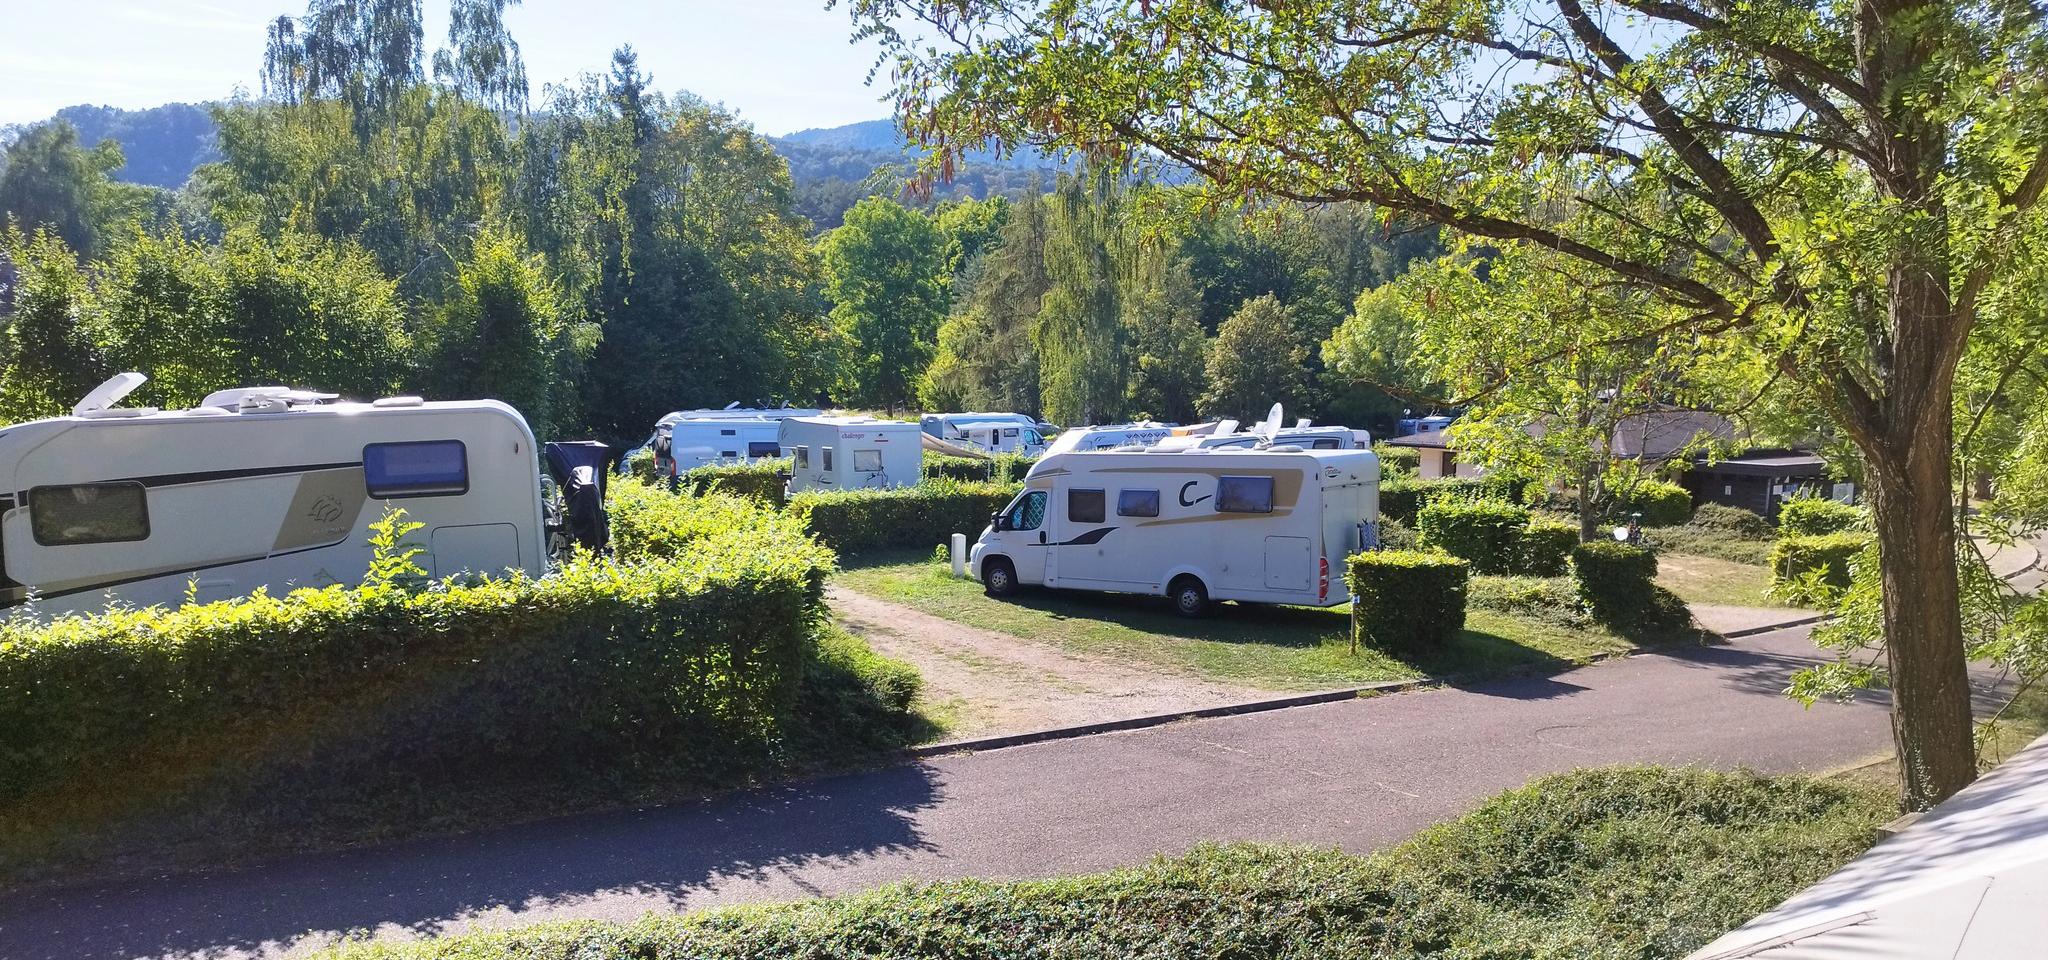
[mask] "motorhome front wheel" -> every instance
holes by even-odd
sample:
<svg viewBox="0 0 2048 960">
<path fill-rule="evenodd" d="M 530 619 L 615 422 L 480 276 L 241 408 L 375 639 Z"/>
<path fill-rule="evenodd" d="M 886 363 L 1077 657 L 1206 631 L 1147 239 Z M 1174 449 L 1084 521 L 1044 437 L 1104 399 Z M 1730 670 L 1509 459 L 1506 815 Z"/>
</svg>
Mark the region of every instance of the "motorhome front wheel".
<svg viewBox="0 0 2048 960">
<path fill-rule="evenodd" d="M 983 563 L 982 577 L 987 595 L 998 597 L 1010 596 L 1017 591 L 1017 583 L 1013 568 L 1007 560 L 1000 558 L 993 558 Z"/>
</svg>

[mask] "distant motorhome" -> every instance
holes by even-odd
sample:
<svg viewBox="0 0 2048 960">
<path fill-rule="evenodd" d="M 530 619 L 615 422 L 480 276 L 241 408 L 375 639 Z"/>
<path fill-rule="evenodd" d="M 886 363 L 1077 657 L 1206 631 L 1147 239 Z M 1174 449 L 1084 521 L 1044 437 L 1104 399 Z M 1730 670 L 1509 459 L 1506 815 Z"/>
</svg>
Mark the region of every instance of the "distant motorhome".
<svg viewBox="0 0 2048 960">
<path fill-rule="evenodd" d="M 1379 461 L 1370 450 L 1306 450 L 1290 447 L 1259 450 L 1213 449 L 1140 449 L 1048 454 L 1034 466 L 1020 495 L 993 518 L 970 552 L 971 568 L 991 595 L 1003 596 L 1027 585 L 1170 596 L 1178 612 L 1196 617 L 1221 600 L 1329 606 L 1350 599 L 1342 576 L 1346 557 L 1377 542 Z"/>
<path fill-rule="evenodd" d="M 1015 413 L 954 413 L 950 414 L 925 414 L 920 419 L 920 427 L 926 435 L 984 453 L 1010 453 L 1035 456 L 1045 451 L 1050 426 L 1026 415 Z"/>
<path fill-rule="evenodd" d="M 627 455 L 652 452 L 656 475 L 674 477 L 697 467 L 724 462 L 744 462 L 783 456 L 778 440 L 780 421 L 793 417 L 813 417 L 821 415 L 817 409 L 789 408 L 744 408 L 733 405 L 725 408 L 676 411 L 660 417 L 647 441 Z"/>
<path fill-rule="evenodd" d="M 1407 436 L 1443 430 L 1456 421 L 1456 416 L 1442 415 L 1434 415 L 1422 417 L 1403 418 L 1396 421 L 1395 436 Z"/>
<path fill-rule="evenodd" d="M 179 605 L 190 591 L 201 602 L 297 587 L 360 583 L 370 565 L 369 526 L 393 507 L 426 526 L 408 539 L 424 549 L 418 560 L 431 576 L 516 569 L 539 575 L 547 569 L 536 441 L 517 410 L 494 400 L 427 402 L 417 397 L 390 397 L 370 403 L 332 403 L 333 396 L 277 386 L 220 391 L 188 411 L 113 406 L 147 378 L 130 372 L 111 379 L 66 415 L 0 428 L 0 606 L 33 602 L 38 614 L 86 613 L 114 601 L 134 606 Z"/>
<path fill-rule="evenodd" d="M 1307 449 L 1329 450 L 1370 448 L 1371 442 L 1368 431 L 1339 426 L 1304 426 L 1278 430 L 1269 441 L 1263 434 L 1247 432 L 1215 433 L 1201 435 L 1169 437 L 1155 446 L 1165 449 L 1250 449 L 1262 446 L 1292 446 Z"/>
<path fill-rule="evenodd" d="M 915 486 L 922 479 L 922 433 L 918 424 L 859 416 L 790 417 L 781 421 L 779 444 L 793 458 L 788 491 L 795 493 L 817 489 L 859 490 Z"/>
<path fill-rule="evenodd" d="M 1126 447 L 1149 447 L 1162 441 L 1172 435 L 1174 424 L 1147 421 L 1132 423 L 1071 428 L 1060 433 L 1047 448 L 1046 454 L 1078 452 Z"/>
</svg>

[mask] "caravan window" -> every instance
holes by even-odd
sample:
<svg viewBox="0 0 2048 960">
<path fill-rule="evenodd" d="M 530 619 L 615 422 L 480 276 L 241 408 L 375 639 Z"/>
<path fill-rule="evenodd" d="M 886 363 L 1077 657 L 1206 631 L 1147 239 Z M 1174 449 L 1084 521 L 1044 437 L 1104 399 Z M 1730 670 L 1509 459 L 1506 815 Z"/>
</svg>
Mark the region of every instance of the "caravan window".
<svg viewBox="0 0 2048 960">
<path fill-rule="evenodd" d="M 809 464 L 809 453 L 807 445 L 798 445 L 794 447 L 794 467 L 808 470 Z"/>
<path fill-rule="evenodd" d="M 1160 512 L 1160 492 L 1156 489 L 1125 489 L 1119 491 L 1118 516 L 1133 517 L 1158 517 Z"/>
<path fill-rule="evenodd" d="M 36 543 L 47 546 L 141 541 L 149 537 L 145 487 L 139 482 L 129 481 L 57 486 L 41 486 L 31 489 L 29 496 L 32 532 Z"/>
<path fill-rule="evenodd" d="M 747 453 L 749 458 L 773 458 L 782 455 L 778 443 L 774 442 L 750 441 L 747 446 Z"/>
<path fill-rule="evenodd" d="M 1067 511 L 1069 521 L 1079 523 L 1100 523 L 1105 521 L 1105 491 L 1098 489 L 1069 489 Z"/>
<path fill-rule="evenodd" d="M 1002 435 L 1007 438 L 1012 437 L 1017 437 L 1019 434 L 1019 428 L 1012 427 L 1010 428 L 1006 428 L 1002 431 Z"/>
<path fill-rule="evenodd" d="M 880 450 L 857 450 L 853 452 L 855 457 L 854 470 L 861 473 L 878 473 L 882 471 L 882 456 Z"/>
<path fill-rule="evenodd" d="M 1340 441 L 1334 438 L 1318 438 L 1313 441 L 1311 449 L 1327 450 L 1330 449 L 1340 449 Z"/>
<path fill-rule="evenodd" d="M 1271 513 L 1274 506 L 1274 481 L 1272 477 L 1244 477 L 1224 476 L 1219 479 L 1216 506 L 1217 512 L 1252 513 Z"/>
<path fill-rule="evenodd" d="M 371 444 L 364 446 L 363 459 L 368 496 L 374 499 L 458 495 L 468 492 L 466 449 L 460 440 L 438 440 Z"/>
<path fill-rule="evenodd" d="M 829 447 L 825 447 L 820 449 L 821 457 L 821 470 L 827 473 L 831 473 L 834 469 L 833 464 L 833 448 Z"/>
</svg>

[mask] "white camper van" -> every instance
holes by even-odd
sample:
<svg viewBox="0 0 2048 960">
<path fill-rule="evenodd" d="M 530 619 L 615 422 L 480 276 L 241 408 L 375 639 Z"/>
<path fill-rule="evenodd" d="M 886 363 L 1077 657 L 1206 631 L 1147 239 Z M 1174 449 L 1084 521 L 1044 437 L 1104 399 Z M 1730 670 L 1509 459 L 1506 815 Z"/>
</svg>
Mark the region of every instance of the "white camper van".
<svg viewBox="0 0 2048 960">
<path fill-rule="evenodd" d="M 1124 424 L 1078 427 L 1061 432 L 1046 450 L 1047 454 L 1109 449 L 1124 447 L 1150 447 L 1173 435 L 1174 424 L 1147 421 Z"/>
<path fill-rule="evenodd" d="M 925 435 L 985 453 L 1015 453 L 1034 457 L 1044 452 L 1046 445 L 1041 424 L 1033 418 L 1018 413 L 954 413 L 950 414 L 924 414 L 919 421 Z"/>
<path fill-rule="evenodd" d="M 781 421 L 779 443 L 792 460 L 789 491 L 795 493 L 813 489 L 883 489 L 917 485 L 922 476 L 922 433 L 918 424 L 859 416 L 794 417 Z"/>
<path fill-rule="evenodd" d="M 1199 616 L 1215 601 L 1231 600 L 1327 606 L 1350 600 L 1343 576 L 1346 557 L 1376 542 L 1378 460 L 1370 450 L 1326 451 L 1274 446 L 1263 450 L 1127 450 L 1049 454 L 1034 465 L 1022 493 L 995 516 L 970 553 L 971 568 L 992 595 L 1005 595 L 1024 585 L 1171 596 L 1180 613 Z"/>
<path fill-rule="evenodd" d="M 791 417 L 820 415 L 819 410 L 791 408 L 742 408 L 735 405 L 720 409 L 701 409 L 670 412 L 658 420 L 648 440 L 627 457 L 649 449 L 654 455 L 657 475 L 674 476 L 697 467 L 720 462 L 740 462 L 783 456 L 778 443 L 780 421 Z"/>
<path fill-rule="evenodd" d="M 1330 450 L 1371 448 L 1369 432 L 1340 426 L 1298 426 L 1278 430 L 1270 439 L 1258 432 L 1222 432 L 1203 435 L 1184 435 L 1170 437 L 1155 445 L 1165 449 L 1250 449 L 1265 445 L 1297 446 L 1306 449 Z"/>
<path fill-rule="evenodd" d="M 393 397 L 370 403 L 331 403 L 332 396 L 267 386 L 217 392 L 189 411 L 112 407 L 146 378 L 130 372 L 107 382 L 68 415 L 0 428 L 0 604 L 15 607 L 34 596 L 39 615 L 100 609 L 110 597 L 134 606 L 179 605 L 194 582 L 201 602 L 243 595 L 263 586 L 277 593 L 297 587 L 360 583 L 370 562 L 367 527 L 392 506 L 427 525 L 409 538 L 427 551 L 418 560 L 433 576 L 518 569 L 538 574 L 547 567 L 537 455 L 531 432 L 518 412 L 498 401 L 426 402 L 416 397 Z"/>
</svg>

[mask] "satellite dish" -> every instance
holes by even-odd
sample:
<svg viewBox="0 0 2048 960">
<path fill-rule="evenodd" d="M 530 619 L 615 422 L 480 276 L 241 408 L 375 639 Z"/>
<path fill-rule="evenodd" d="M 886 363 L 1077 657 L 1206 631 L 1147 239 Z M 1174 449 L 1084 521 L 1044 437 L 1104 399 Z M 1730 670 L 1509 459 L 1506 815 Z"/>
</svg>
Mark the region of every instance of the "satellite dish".
<svg viewBox="0 0 2048 960">
<path fill-rule="evenodd" d="M 108 409 L 146 382 L 147 376 L 133 371 L 116 374 L 89 392 L 74 408 L 73 415 L 82 416 Z"/>
<path fill-rule="evenodd" d="M 1275 402 L 1265 419 L 1255 428 L 1253 432 L 1269 443 L 1274 439 L 1281 428 L 1284 416 L 1282 404 Z"/>
</svg>

